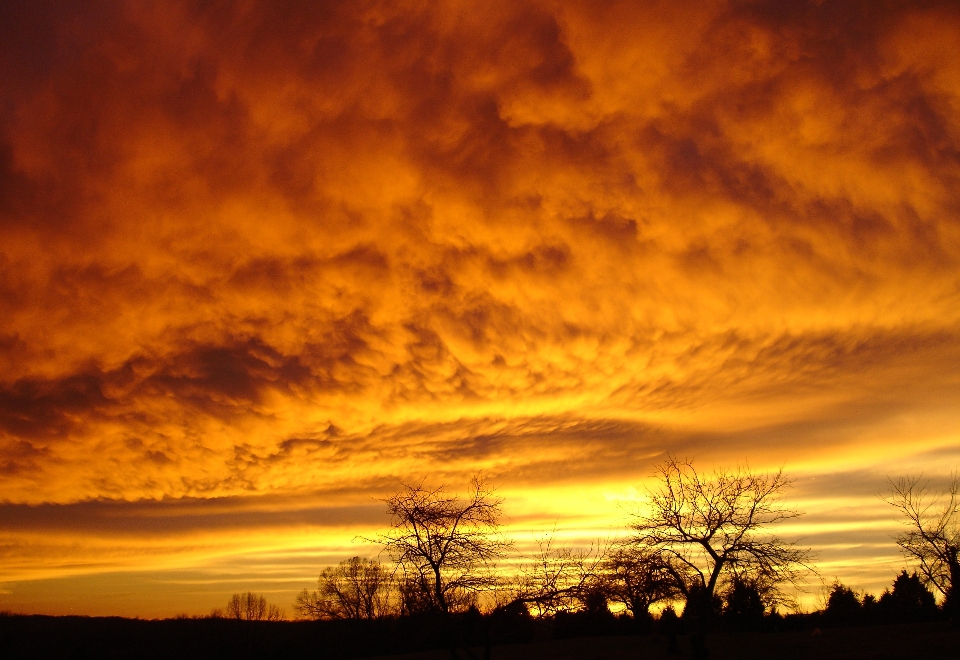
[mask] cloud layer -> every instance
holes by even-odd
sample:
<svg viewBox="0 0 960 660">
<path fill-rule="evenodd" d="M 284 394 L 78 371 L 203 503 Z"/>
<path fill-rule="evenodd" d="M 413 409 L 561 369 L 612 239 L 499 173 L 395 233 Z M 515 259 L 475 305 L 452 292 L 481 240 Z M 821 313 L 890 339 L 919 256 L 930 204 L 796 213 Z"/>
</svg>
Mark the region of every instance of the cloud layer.
<svg viewBox="0 0 960 660">
<path fill-rule="evenodd" d="M 234 503 L 262 497 L 276 515 L 298 509 L 283 498 L 337 496 L 337 506 L 362 507 L 396 487 L 396 477 L 462 483 L 479 468 L 515 492 L 579 484 L 639 483 L 669 450 L 710 462 L 844 471 L 868 450 L 872 462 L 956 447 L 960 380 L 960 66 L 950 54 L 960 38 L 960 13 L 951 2 L 876 2 L 518 3 L 480 8 L 452 2 L 91 3 L 77 10 L 46 2 L 8 2 L 0 11 L 0 496 L 5 533 L 16 538 L 63 507 L 144 506 L 143 500 Z M 64 524 L 64 534 L 108 534 L 110 523 Z M 174 515 L 168 534 L 188 534 L 192 526 Z"/>
</svg>

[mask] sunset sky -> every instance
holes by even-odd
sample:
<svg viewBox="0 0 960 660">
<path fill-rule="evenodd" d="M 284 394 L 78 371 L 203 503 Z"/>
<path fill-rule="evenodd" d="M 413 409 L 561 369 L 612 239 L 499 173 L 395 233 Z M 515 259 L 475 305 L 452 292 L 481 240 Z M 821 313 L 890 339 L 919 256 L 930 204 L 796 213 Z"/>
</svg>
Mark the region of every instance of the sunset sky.
<svg viewBox="0 0 960 660">
<path fill-rule="evenodd" d="M 795 481 L 784 502 L 807 513 L 781 532 L 817 550 L 820 577 L 879 593 L 904 565 L 893 541 L 899 523 L 882 499 L 890 477 L 922 473 L 936 482 L 960 466 L 960 11 L 957 2 L 714 0 L 647 2 L 200 1 L 62 2 L 8 0 L 0 4 L 0 611 L 155 617 L 207 613 L 237 591 L 256 590 L 286 609 L 325 565 L 379 550 L 365 541 L 388 523 L 382 498 L 421 480 L 459 490 L 480 470 L 504 498 L 505 524 L 521 550 L 550 530 L 569 544 L 622 534 L 658 463 L 673 454 L 703 467 L 783 468 Z M 806 602 L 814 607 L 822 586 L 813 578 Z"/>
</svg>

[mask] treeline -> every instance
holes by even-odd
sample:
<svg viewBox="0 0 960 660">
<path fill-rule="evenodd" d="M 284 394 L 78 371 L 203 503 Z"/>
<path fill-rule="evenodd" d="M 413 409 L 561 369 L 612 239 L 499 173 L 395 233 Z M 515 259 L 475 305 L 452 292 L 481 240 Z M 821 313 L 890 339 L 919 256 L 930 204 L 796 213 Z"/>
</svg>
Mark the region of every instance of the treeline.
<svg viewBox="0 0 960 660">
<path fill-rule="evenodd" d="M 437 615 L 425 614 L 366 620 L 251 621 L 205 617 L 160 620 L 0 615 L 0 658 L 35 660 L 88 659 L 188 660 L 309 657 L 321 660 L 334 660 L 442 649 L 449 647 L 442 631 L 451 624 L 461 643 L 456 653 L 464 660 L 486 657 L 488 647 L 496 658 L 496 646 L 588 637 L 631 635 L 631 644 L 640 652 L 648 651 L 654 658 L 672 639 L 674 648 L 686 656 L 693 627 L 681 608 L 678 616 L 672 608 L 639 622 L 626 613 L 613 614 L 608 610 L 579 610 L 538 618 L 517 607 L 496 613 L 471 610 L 451 615 L 449 625 L 439 621 Z M 712 634 L 734 635 L 734 639 L 746 640 L 743 635 L 761 635 L 802 631 L 804 638 L 833 626 L 860 625 L 889 622 L 875 619 L 839 619 L 822 612 L 806 614 L 754 613 L 745 617 L 725 600 L 719 615 L 711 625 Z M 933 629 L 912 627 L 909 634 L 923 636 Z M 906 653 L 901 657 L 920 657 Z"/>
<path fill-rule="evenodd" d="M 904 569 L 895 579 L 892 585 L 878 597 L 868 593 L 860 593 L 839 582 L 835 582 L 829 592 L 825 606 L 814 615 L 826 625 L 864 625 L 930 621 L 949 618 L 950 614 L 945 603 L 938 606 L 934 595 L 925 585 L 916 572 L 910 574 Z"/>
</svg>

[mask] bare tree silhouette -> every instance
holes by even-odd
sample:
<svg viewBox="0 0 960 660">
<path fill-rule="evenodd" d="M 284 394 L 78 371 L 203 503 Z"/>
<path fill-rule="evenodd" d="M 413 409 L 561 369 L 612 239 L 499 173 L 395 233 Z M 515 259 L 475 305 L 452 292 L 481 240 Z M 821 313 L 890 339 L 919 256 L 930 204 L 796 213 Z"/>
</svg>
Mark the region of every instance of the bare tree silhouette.
<svg viewBox="0 0 960 660">
<path fill-rule="evenodd" d="M 478 475 L 471 481 L 471 494 L 465 499 L 445 493 L 444 486 L 432 489 L 419 485 L 405 485 L 403 491 L 386 500 L 388 512 L 391 516 L 391 529 L 380 538 L 401 573 L 400 586 L 403 612 L 411 613 L 426 612 L 440 615 L 443 630 L 452 660 L 458 658 L 459 635 L 450 614 L 466 610 L 477 602 L 478 593 L 497 586 L 496 564 L 510 545 L 500 533 L 501 501 Z"/>
<path fill-rule="evenodd" d="M 555 615 L 560 612 L 583 609 L 590 594 L 604 591 L 600 575 L 605 556 L 604 548 L 598 544 L 586 549 L 577 549 L 566 547 L 555 547 L 552 536 L 538 541 L 538 552 L 528 564 L 521 567 L 515 599 L 526 604 L 532 611 L 533 615 L 539 618 Z"/>
<path fill-rule="evenodd" d="M 250 592 L 234 594 L 228 602 L 226 612 L 226 617 L 244 621 L 279 621 L 285 618 L 283 611 L 280 607 L 267 602 L 264 596 Z"/>
<path fill-rule="evenodd" d="M 948 486 L 940 492 L 931 492 L 928 482 L 922 481 L 922 477 L 903 477 L 891 483 L 890 495 L 885 500 L 900 512 L 908 529 L 896 537 L 897 544 L 906 557 L 917 564 L 923 584 L 933 588 L 945 598 L 944 607 L 955 618 L 960 612 L 960 595 L 957 591 L 960 580 L 960 497 L 960 477 L 954 474 Z"/>
<path fill-rule="evenodd" d="M 312 592 L 305 589 L 298 595 L 294 607 L 300 618 L 317 619 L 376 619 L 388 615 L 390 608 L 391 575 L 378 561 L 359 557 L 354 557 L 340 563 L 337 567 L 324 569 L 318 579 L 318 589 Z"/>
<path fill-rule="evenodd" d="M 672 457 L 658 468 L 660 489 L 650 493 L 650 512 L 635 515 L 633 543 L 652 555 L 658 557 L 673 576 L 678 589 L 687 596 L 692 585 L 698 585 L 706 596 L 713 597 L 720 581 L 737 576 L 761 580 L 771 588 L 784 583 L 797 583 L 801 570 L 808 568 L 812 553 L 774 535 L 761 535 L 759 531 L 776 523 L 799 516 L 800 512 L 782 507 L 780 502 L 783 492 L 790 484 L 781 471 L 768 475 L 755 474 L 742 469 L 715 472 L 707 478 L 701 476 L 689 461 L 679 461 Z"/>
<path fill-rule="evenodd" d="M 429 489 L 421 485 L 413 486 L 405 485 L 403 491 L 386 500 L 388 512 L 392 516 L 391 529 L 380 538 L 387 551 L 396 562 L 408 587 L 417 591 L 417 596 L 432 609 L 444 613 L 462 610 L 472 604 L 477 593 L 496 584 L 495 566 L 510 545 L 500 534 L 501 502 L 478 476 L 472 480 L 470 496 L 465 499 L 446 494 L 444 487 Z"/>
<path fill-rule="evenodd" d="M 635 516 L 633 543 L 655 556 L 659 556 L 687 601 L 683 617 L 690 619 L 695 632 L 691 640 L 695 657 L 706 657 L 705 638 L 708 621 L 718 609 L 716 588 L 723 582 L 730 583 L 734 577 L 761 581 L 774 589 L 784 583 L 797 583 L 801 569 L 809 569 L 811 552 L 770 534 L 761 534 L 761 530 L 782 521 L 799 516 L 800 512 L 782 507 L 780 502 L 783 492 L 790 484 L 781 471 L 771 474 L 755 474 L 744 469 L 716 471 L 708 477 L 701 476 L 690 461 L 680 461 L 672 456 L 658 468 L 659 488 L 649 493 L 649 511 L 638 511 Z"/>
<path fill-rule="evenodd" d="M 653 604 L 674 599 L 681 594 L 670 568 L 661 553 L 651 551 L 644 547 L 627 543 L 614 548 L 603 563 L 603 578 L 606 592 L 611 601 L 622 604 L 638 621 L 649 616 L 649 609 Z"/>
</svg>

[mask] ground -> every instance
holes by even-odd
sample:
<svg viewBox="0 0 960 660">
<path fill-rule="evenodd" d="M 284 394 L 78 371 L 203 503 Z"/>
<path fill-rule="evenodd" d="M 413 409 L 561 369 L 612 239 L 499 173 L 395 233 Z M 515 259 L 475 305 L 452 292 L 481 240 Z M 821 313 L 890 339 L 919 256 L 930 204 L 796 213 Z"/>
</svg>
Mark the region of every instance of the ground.
<svg viewBox="0 0 960 660">
<path fill-rule="evenodd" d="M 835 660 L 858 659 L 921 660 L 960 659 L 960 628 L 951 628 L 947 622 L 825 629 L 819 634 L 803 631 L 768 633 L 716 633 L 709 637 L 710 660 Z M 553 640 L 529 644 L 497 646 L 492 649 L 491 660 L 664 660 L 690 657 L 689 640 L 680 637 L 680 655 L 668 655 L 666 638 L 656 635 L 646 636 L 600 637 Z M 395 656 L 381 656 L 380 660 L 449 660 L 449 651 L 433 651 Z M 483 658 L 482 649 L 472 649 L 476 658 Z M 461 653 L 466 660 L 470 655 Z"/>
</svg>

